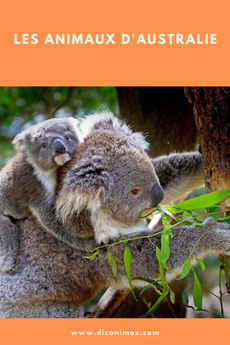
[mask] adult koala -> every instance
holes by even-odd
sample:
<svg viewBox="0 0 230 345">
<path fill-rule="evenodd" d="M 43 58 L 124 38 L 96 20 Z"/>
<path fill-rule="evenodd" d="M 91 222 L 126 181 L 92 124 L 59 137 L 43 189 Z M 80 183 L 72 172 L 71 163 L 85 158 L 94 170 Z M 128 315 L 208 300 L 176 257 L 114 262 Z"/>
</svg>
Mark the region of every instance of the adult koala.
<svg viewBox="0 0 230 345">
<path fill-rule="evenodd" d="M 84 142 L 77 147 L 72 160 L 64 167 L 60 169 L 57 203 L 58 214 L 66 224 L 72 225 L 72 235 L 79 239 L 79 249 L 75 249 L 57 240 L 44 230 L 32 216 L 23 221 L 19 221 L 21 238 L 17 274 L 0 274 L 0 317 L 83 317 L 81 304 L 90 299 L 104 286 L 111 286 L 122 288 L 129 286 L 123 262 L 124 244 L 114 245 L 111 251 L 117 261 L 118 275 L 116 280 L 107 261 L 107 248 L 101 249 L 93 262 L 87 259 L 85 250 L 98 246 L 96 240 L 105 242 L 119 236 L 139 231 L 150 234 L 144 222 L 140 222 L 141 210 L 154 206 L 164 197 L 159 181 L 163 182 L 165 195 L 183 187 L 183 191 L 201 176 L 201 157 L 196 153 L 168 156 L 151 161 L 140 145 L 129 135 L 110 128 L 93 128 Z M 212 224 L 212 220 L 208 220 L 201 228 L 181 226 L 175 228 L 174 237 L 171 243 L 171 256 L 167 263 L 172 270 L 184 263 L 198 239 L 210 226 L 210 229 L 200 241 L 194 253 L 196 257 L 211 251 L 230 253 L 230 231 L 228 224 Z M 132 276 L 142 276 L 155 278 L 159 275 L 155 247 L 147 238 L 126 243 L 133 255 L 131 271 Z M 151 240 L 160 247 L 160 237 L 155 235 Z M 154 170 L 155 164 L 158 176 Z"/>
</svg>

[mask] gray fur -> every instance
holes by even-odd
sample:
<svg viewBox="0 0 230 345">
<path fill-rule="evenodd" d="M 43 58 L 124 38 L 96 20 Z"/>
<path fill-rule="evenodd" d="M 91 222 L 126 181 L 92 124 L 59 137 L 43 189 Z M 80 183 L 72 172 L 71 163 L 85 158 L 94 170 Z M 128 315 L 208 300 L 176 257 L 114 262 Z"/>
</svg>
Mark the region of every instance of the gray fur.
<svg viewBox="0 0 230 345">
<path fill-rule="evenodd" d="M 15 221 L 29 216 L 31 212 L 35 214 L 39 220 L 43 219 L 44 223 L 44 227 L 52 229 L 50 217 L 47 217 L 50 226 L 46 227 L 46 219 L 42 217 L 44 212 L 49 213 L 55 222 L 54 205 L 54 199 L 56 184 L 56 174 L 58 167 L 70 159 L 74 151 L 75 147 L 79 142 L 77 124 L 77 120 L 70 118 L 60 118 L 45 121 L 26 130 L 16 136 L 13 142 L 18 151 L 22 151 L 13 158 L 0 173 L 0 270 L 7 272 L 12 270 L 16 261 L 19 248 L 19 238 L 18 229 Z"/>
<path fill-rule="evenodd" d="M 193 189 L 201 186 L 204 182 L 202 155 L 198 152 L 186 152 L 184 153 L 177 153 L 171 154 L 167 156 L 161 156 L 151 160 L 153 164 L 161 185 L 165 192 L 165 196 L 162 202 L 168 204 L 180 198 L 185 194 Z"/>
<path fill-rule="evenodd" d="M 59 211 L 66 222 L 73 222 L 74 227 L 73 232 L 79 244 L 78 249 L 74 249 L 56 239 L 41 227 L 37 220 L 31 216 L 24 220 L 16 221 L 20 231 L 20 247 L 17 264 L 14 274 L 0 274 L 0 317 L 73 317 L 82 316 L 81 304 L 90 299 L 104 286 L 110 286 L 123 289 L 129 287 L 123 261 L 124 243 L 112 247 L 111 252 L 114 256 L 118 266 L 118 280 L 114 277 L 107 259 L 107 248 L 100 250 L 98 255 L 93 262 L 84 257 L 91 254 L 84 249 L 98 246 L 94 234 L 101 228 L 95 229 L 95 218 L 105 219 L 108 226 L 107 231 L 114 227 L 114 220 L 119 230 L 119 223 L 122 229 L 129 235 L 136 227 L 139 221 L 139 216 L 142 208 L 151 207 L 153 201 L 152 188 L 158 181 L 152 162 L 142 149 L 133 146 L 129 138 L 125 134 L 106 129 L 92 130 L 87 139 L 77 147 L 71 161 L 59 169 L 60 179 L 60 188 L 57 201 Z M 211 219 L 206 221 L 202 227 L 188 226 L 179 226 L 174 229 L 174 236 L 171 242 L 171 256 L 167 263 L 172 270 L 177 269 L 185 261 L 200 237 L 205 233 L 194 253 L 194 257 L 202 257 L 208 253 L 215 252 L 230 254 L 230 228 L 228 223 L 216 223 Z M 189 182 L 189 170 L 191 181 L 196 174 L 200 175 L 201 163 L 197 164 L 196 153 L 186 154 L 161 158 L 162 164 L 157 166 L 160 181 L 164 182 L 165 193 L 167 198 L 167 188 L 179 189 L 185 178 Z M 141 239 L 126 243 L 132 253 L 132 260 L 131 271 L 132 277 L 141 276 L 157 279 L 159 275 L 154 245 L 147 239 Z M 143 190 L 143 195 L 134 196 L 128 192 L 135 186 L 141 186 Z M 151 238 L 155 245 L 160 246 L 160 235 Z M 143 225 L 143 235 L 153 233 Z M 169 166 L 173 171 L 174 184 L 170 178 L 170 171 Z M 136 280 L 133 286 L 140 286 L 140 282 Z"/>
<path fill-rule="evenodd" d="M 102 112 L 87 116 L 82 122 L 80 126 L 82 134 L 85 137 L 90 134 L 92 130 L 102 129 L 109 130 L 113 130 L 121 133 L 127 136 L 132 140 L 133 144 L 140 147 L 144 150 L 148 150 L 149 146 L 148 142 L 145 140 L 145 136 L 140 132 L 136 132 L 132 131 L 130 127 L 122 120 L 115 117 L 111 112 L 107 111 L 108 112 Z"/>
<path fill-rule="evenodd" d="M 82 210 L 86 210 L 90 213 L 91 219 L 94 229 L 96 239 L 99 243 L 103 242 L 106 243 L 125 234 L 141 231 L 146 229 L 145 221 L 139 218 L 143 209 L 149 209 L 155 206 L 163 197 L 163 191 L 160 185 L 152 163 L 147 154 L 138 146 L 133 145 L 132 139 L 122 133 L 111 130 L 103 129 L 97 129 L 92 131 L 82 144 L 77 147 L 73 159 L 66 165 L 65 169 L 60 169 L 60 174 L 62 174 L 62 170 L 68 170 L 69 166 L 73 166 L 67 173 L 64 182 L 64 188 L 60 191 L 57 203 L 57 213 L 64 223 L 76 212 L 80 214 Z M 132 191 L 136 189 L 140 190 L 140 194 L 136 195 L 132 195 Z"/>
<path fill-rule="evenodd" d="M 82 316 L 80 307 L 82 303 L 90 299 L 104 286 L 111 286 L 117 288 L 128 288 L 128 283 L 124 267 L 123 258 L 124 244 L 114 246 L 111 251 L 116 260 L 118 269 L 118 279 L 115 279 L 107 260 L 107 250 L 103 248 L 93 262 L 83 257 L 90 253 L 78 250 L 73 250 L 65 244 L 57 241 L 40 227 L 36 220 L 31 218 L 20 223 L 22 237 L 18 268 L 21 263 L 21 271 L 12 275 L 0 274 L 0 317 L 66 317 L 66 305 L 71 305 L 69 313 L 70 317 Z M 187 258 L 192 248 L 200 237 L 207 229 L 214 220 L 208 220 L 201 228 L 182 226 L 174 229 L 174 237 L 171 242 L 171 257 L 167 263 L 171 269 L 177 269 Z M 158 266 L 155 254 L 155 248 L 146 238 L 127 243 L 133 255 L 131 270 L 132 277 L 143 276 L 157 279 L 159 277 Z M 230 236 L 229 225 L 217 223 L 202 239 L 194 255 L 200 257 L 204 256 L 206 252 L 215 251 L 230 254 Z M 160 236 L 156 236 L 152 239 L 156 245 L 160 246 Z M 56 315 L 49 313 L 50 304 Z M 134 286 L 140 286 L 140 282 L 133 280 Z"/>
</svg>

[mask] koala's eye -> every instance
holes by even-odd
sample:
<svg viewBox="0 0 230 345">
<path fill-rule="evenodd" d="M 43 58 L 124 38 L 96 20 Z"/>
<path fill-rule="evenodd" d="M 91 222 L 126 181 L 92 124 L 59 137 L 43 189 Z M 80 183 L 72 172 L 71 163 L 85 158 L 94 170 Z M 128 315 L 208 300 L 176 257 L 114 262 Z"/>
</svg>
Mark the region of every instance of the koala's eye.
<svg viewBox="0 0 230 345">
<path fill-rule="evenodd" d="M 132 195 L 138 195 L 142 193 L 142 189 L 137 187 L 137 188 L 132 189 L 131 192 Z"/>
<path fill-rule="evenodd" d="M 67 134 L 65 137 L 66 140 L 69 140 L 70 138 Z"/>
<path fill-rule="evenodd" d="M 46 148 L 46 143 L 42 143 L 41 146 L 42 148 Z"/>
</svg>

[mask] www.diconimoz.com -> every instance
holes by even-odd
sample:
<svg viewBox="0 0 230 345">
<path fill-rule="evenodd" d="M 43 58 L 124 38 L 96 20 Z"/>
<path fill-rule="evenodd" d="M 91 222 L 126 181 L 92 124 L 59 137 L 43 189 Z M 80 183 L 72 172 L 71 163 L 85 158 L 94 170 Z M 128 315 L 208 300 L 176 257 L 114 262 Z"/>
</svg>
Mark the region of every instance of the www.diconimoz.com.
<svg viewBox="0 0 230 345">
<path fill-rule="evenodd" d="M 119 330 L 109 330 L 99 329 L 96 331 L 71 331 L 71 334 L 74 336 L 159 336 L 161 332 L 153 330 L 155 331 L 148 330 L 142 331 L 135 330 L 127 331 L 121 329 Z"/>
</svg>

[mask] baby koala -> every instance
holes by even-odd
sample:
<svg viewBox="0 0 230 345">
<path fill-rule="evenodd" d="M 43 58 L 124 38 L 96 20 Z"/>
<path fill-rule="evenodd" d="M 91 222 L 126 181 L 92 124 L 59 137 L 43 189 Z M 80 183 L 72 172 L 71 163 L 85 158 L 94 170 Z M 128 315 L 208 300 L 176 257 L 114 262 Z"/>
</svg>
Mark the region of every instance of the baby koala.
<svg viewBox="0 0 230 345">
<path fill-rule="evenodd" d="M 0 172 L 0 271 L 5 272 L 9 272 L 13 269 L 19 249 L 18 230 L 16 223 L 17 220 L 25 218 L 32 212 L 44 228 L 48 231 L 52 232 L 52 227 L 46 226 L 46 220 L 43 219 L 43 213 L 49 209 L 53 216 L 51 221 L 55 222 L 54 201 L 58 167 L 63 165 L 70 160 L 73 153 L 78 143 L 82 140 L 78 120 L 74 118 L 58 118 L 44 121 L 25 130 L 17 135 L 13 141 L 14 146 L 20 153 L 13 157 L 8 163 Z"/>
</svg>

